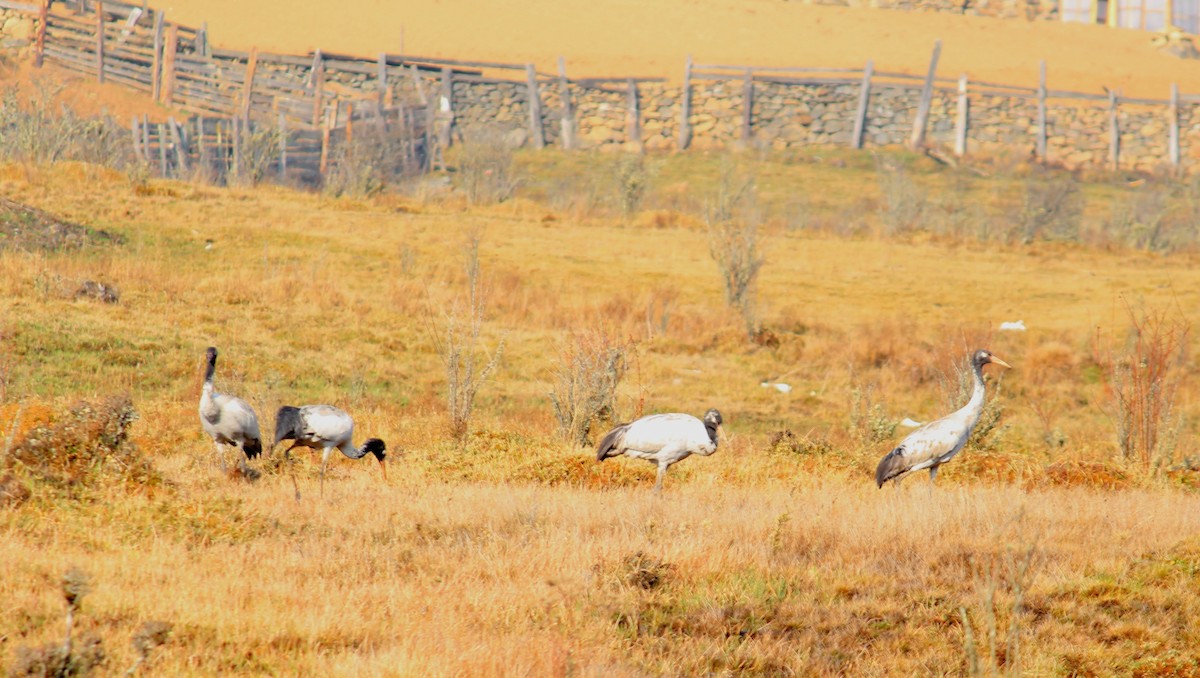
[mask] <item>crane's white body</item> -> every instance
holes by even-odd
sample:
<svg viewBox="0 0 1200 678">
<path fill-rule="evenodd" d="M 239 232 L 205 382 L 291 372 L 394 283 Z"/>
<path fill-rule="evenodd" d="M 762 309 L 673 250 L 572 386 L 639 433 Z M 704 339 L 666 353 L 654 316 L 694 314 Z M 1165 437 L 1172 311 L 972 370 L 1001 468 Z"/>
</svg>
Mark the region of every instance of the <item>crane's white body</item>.
<svg viewBox="0 0 1200 678">
<path fill-rule="evenodd" d="M 386 480 L 386 472 L 384 464 L 385 448 L 383 441 L 376 438 L 367 439 L 361 447 L 356 447 L 353 442 L 354 424 L 352 417 L 340 408 L 324 404 L 315 404 L 296 407 L 284 406 L 276 416 L 276 429 L 275 446 L 283 440 L 292 439 L 292 444 L 285 452 L 285 457 L 295 446 L 322 450 L 321 477 L 322 493 L 324 475 L 332 450 L 337 449 L 350 459 L 359 459 L 369 453 L 376 455 Z"/>
<path fill-rule="evenodd" d="M 613 429 L 604 437 L 598 449 L 597 460 L 602 461 L 609 457 L 624 455 L 650 461 L 658 466 L 655 490 L 660 492 L 666 470 L 672 465 L 694 454 L 705 456 L 713 454 L 718 448 L 718 431 L 721 424 L 720 414 L 714 409 L 707 412 L 703 421 L 691 415 L 679 413 L 650 415 Z"/>
<path fill-rule="evenodd" d="M 234 396 L 216 392 L 213 385 L 212 377 L 215 370 L 216 350 L 210 348 L 208 355 L 209 362 L 198 408 L 200 421 L 204 431 L 213 439 L 218 459 L 223 470 L 227 470 L 224 455 L 224 445 L 235 446 L 247 458 L 253 458 L 261 452 L 261 437 L 258 419 L 253 409 L 246 401 Z"/>
<path fill-rule="evenodd" d="M 972 359 L 974 385 L 971 398 L 966 405 L 949 415 L 921 426 L 905 437 L 903 441 L 880 461 L 876 474 L 877 485 L 881 487 L 888 480 L 900 481 L 903 477 L 912 472 L 929 469 L 931 482 L 935 479 L 939 467 L 961 452 L 981 416 L 985 400 L 985 388 L 982 373 L 982 365 L 995 362 L 1008 368 L 1007 364 L 985 351 L 978 351 Z"/>
</svg>

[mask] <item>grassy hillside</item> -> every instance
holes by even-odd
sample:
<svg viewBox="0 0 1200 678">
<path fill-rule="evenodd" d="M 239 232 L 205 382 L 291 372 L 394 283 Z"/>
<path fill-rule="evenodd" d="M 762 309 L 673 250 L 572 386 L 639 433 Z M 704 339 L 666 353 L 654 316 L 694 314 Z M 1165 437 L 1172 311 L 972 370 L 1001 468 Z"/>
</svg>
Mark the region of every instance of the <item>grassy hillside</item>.
<svg viewBox="0 0 1200 678">
<path fill-rule="evenodd" d="M 745 673 L 980 673 L 996 668 L 1034 673 L 1187 675 L 1200 671 L 1195 633 L 1198 503 L 1184 459 L 1194 452 L 1195 366 L 1189 337 L 1159 384 L 1179 386 L 1152 465 L 1120 458 L 1108 374 L 1126 352 L 1131 319 L 1158 312 L 1180 332 L 1194 316 L 1200 284 L 1185 218 L 1191 187 L 1071 178 L 1081 199 L 1075 230 L 1024 231 L 1033 187 L 1064 179 L 1015 165 L 962 175 L 910 156 L 670 157 L 631 167 L 625 159 L 545 154 L 515 157 L 516 197 L 494 204 L 459 184 L 468 173 L 412 184 L 404 194 L 342 199 L 272 187 L 229 189 L 142 181 L 89 165 L 3 168 L 3 194 L 92 229 L 120 235 L 82 248 L 0 252 L 3 406 L 0 421 L 7 456 L 28 460 L 24 434 L 38 423 L 71 423 L 73 403 L 127 391 L 139 416 L 129 429 L 139 454 L 48 473 L 34 461 L 8 465 L 31 497 L 1 507 L 0 663 L 28 666 L 30 647 L 62 639 L 64 603 L 57 582 L 72 564 L 89 573 L 93 590 L 76 615 L 76 636 L 101 639 L 108 674 L 126 670 L 140 655 L 130 641 L 150 619 L 173 624 L 172 636 L 145 657 L 152 673 L 260 672 L 351 675 Z M 721 407 L 730 436 L 717 454 L 673 467 L 661 498 L 650 495 L 653 467 L 629 458 L 603 462 L 556 436 L 551 397 L 562 361 L 589 341 L 627 347 L 615 416 Z M 300 455 L 297 503 L 288 469 L 276 457 L 251 463 L 263 476 L 254 484 L 221 476 L 195 416 L 205 346 L 221 347 L 216 386 L 251 402 L 269 431 L 278 405 L 328 401 L 354 413 L 359 435 L 384 437 L 393 456 L 387 485 L 371 464 L 336 458 L 321 498 L 314 455 Z M 948 411 L 960 397 L 956 361 L 984 344 L 1017 368 L 991 377 L 991 430 L 944 469 L 931 492 L 924 477 L 879 492 L 870 479 L 875 463 L 903 434 L 900 418 L 927 420 Z M 499 368 L 480 389 L 470 434 L 460 442 L 448 435 L 443 352 L 449 321 L 466 319 L 470 238 L 477 237 L 485 311 L 476 354 L 481 363 L 499 353 Z M 757 341 L 725 301 L 705 222 L 752 178 L 735 220 L 759 225 L 766 257 L 757 290 Z M 1123 210 L 1156 190 L 1176 228 L 1170 247 L 1144 248 L 1113 230 Z M 86 279 L 117 286 L 118 304 L 75 296 Z M 999 332 L 1000 321 L 1025 320 L 1028 332 Z"/>
</svg>

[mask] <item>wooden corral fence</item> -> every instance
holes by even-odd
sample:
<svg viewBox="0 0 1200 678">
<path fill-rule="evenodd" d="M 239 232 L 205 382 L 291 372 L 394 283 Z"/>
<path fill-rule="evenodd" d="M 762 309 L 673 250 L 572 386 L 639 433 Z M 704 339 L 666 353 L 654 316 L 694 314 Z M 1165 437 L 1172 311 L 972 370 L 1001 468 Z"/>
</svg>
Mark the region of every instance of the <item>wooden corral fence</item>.
<svg viewBox="0 0 1200 678">
<path fill-rule="evenodd" d="M 1122 140 L 1154 145 L 1156 155 L 1173 167 L 1181 166 L 1183 145 L 1200 143 L 1181 133 L 1179 118 L 1194 119 L 1200 96 L 1182 94 L 1172 85 L 1169 99 L 1133 99 L 1112 91 L 1102 94 L 1048 90 L 1044 62 L 1038 88 L 939 76 L 940 40 L 935 46 L 924 76 L 876 70 L 869 60 L 863 68 L 771 68 L 686 62 L 682 88 L 655 78 L 568 78 L 561 56 L 556 73 L 539 72 L 534 65 L 468 61 L 381 53 L 375 59 L 316 51 L 300 56 L 213 48 L 206 26 L 188 27 L 169 22 L 161 10 L 110 0 L 42 0 L 36 4 L 0 0 L 0 7 L 38 13 L 34 57 L 137 89 L 165 105 L 196 114 L 189 121 L 130 125 L 135 152 L 166 174 L 221 157 L 235 173 L 247 165 L 241 153 L 248 134 L 254 141 L 271 129 L 282 133 L 274 172 L 318 182 L 340 155 L 333 146 L 353 138 L 353 125 L 368 121 L 413 136 L 401 146 L 404 164 L 436 165 L 458 131 L 493 114 L 475 93 L 501 86 L 508 96 L 500 108 L 523 108 L 524 142 L 536 148 L 554 143 L 568 149 L 620 139 L 639 148 L 654 134 L 642 129 L 648 113 L 642 108 L 648 95 L 670 103 L 656 105 L 656 133 L 674 137 L 656 140 L 682 151 L 695 141 L 698 93 L 718 83 L 727 98 L 740 101 L 740 125 L 717 142 L 762 143 L 768 121 L 761 120 L 755 100 L 764 87 L 839 88 L 843 100 L 857 91 L 857 106 L 838 108 L 838 125 L 851 131 L 816 141 L 862 148 L 868 141 L 874 145 L 903 143 L 915 149 L 929 148 L 929 125 L 934 98 L 940 101 L 938 142 L 951 145 L 945 131 L 947 97 L 955 101 L 953 154 L 965 157 L 975 128 L 990 124 L 993 129 L 1010 123 L 973 102 L 1003 99 L 1009 107 L 1034 108 L 1036 121 L 1008 137 L 1031 147 L 1034 157 L 1045 162 L 1074 142 L 1089 147 L 1093 158 L 1115 169 L 1122 164 Z M 868 135 L 868 126 L 881 124 L 871 107 L 873 96 L 901 92 L 913 111 L 901 124 L 912 127 L 897 134 L 895 119 L 886 134 Z M 1052 149 L 1047 139 L 1055 125 L 1069 126 L 1062 106 L 1073 102 L 1090 107 L 1085 139 L 1059 137 Z M 583 139 L 580 124 L 622 126 L 610 113 L 620 100 L 624 102 L 623 128 L 600 141 Z M 1162 126 L 1140 124 L 1135 141 L 1132 130 L 1119 129 L 1125 105 L 1141 106 L 1139 121 L 1154 117 Z M 664 105 L 676 116 L 669 126 L 663 120 Z M 1107 145 L 1107 158 L 1098 158 L 1097 144 Z M 1057 107 L 1055 119 L 1047 113 L 1052 99 Z"/>
</svg>

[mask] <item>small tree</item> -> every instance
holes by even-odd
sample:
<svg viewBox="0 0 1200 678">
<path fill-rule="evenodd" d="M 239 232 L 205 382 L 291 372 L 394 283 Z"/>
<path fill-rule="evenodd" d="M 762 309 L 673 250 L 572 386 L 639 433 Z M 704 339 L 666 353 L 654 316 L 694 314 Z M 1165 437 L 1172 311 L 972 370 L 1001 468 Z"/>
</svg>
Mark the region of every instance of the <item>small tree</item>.
<svg viewBox="0 0 1200 678">
<path fill-rule="evenodd" d="M 1125 309 L 1130 321 L 1128 335 L 1122 347 L 1116 348 L 1097 334 L 1097 361 L 1102 367 L 1109 398 L 1110 412 L 1116 425 L 1118 446 L 1124 458 L 1138 463 L 1147 468 L 1168 461 L 1173 449 L 1176 420 L 1174 411 L 1175 399 L 1185 372 L 1176 368 L 1181 361 L 1191 327 L 1183 317 L 1172 317 L 1161 311 L 1136 312 L 1127 302 Z"/>
<path fill-rule="evenodd" d="M 446 316 L 444 334 L 433 327 L 434 345 L 444 361 L 447 378 L 447 398 L 451 436 L 460 440 L 467 435 L 477 393 L 498 366 L 503 352 L 505 341 L 502 337 L 494 351 L 485 359 L 481 354 L 481 333 L 486 305 L 486 291 L 482 283 L 479 257 L 480 231 L 472 231 L 467 236 L 464 246 L 468 291 L 466 319 L 461 318 L 457 306 Z"/>
<path fill-rule="evenodd" d="M 752 178 L 739 175 L 728 165 L 722 167 L 717 191 L 707 210 L 707 219 L 710 254 L 720 269 L 727 304 L 741 314 L 748 336 L 753 336 L 758 330 L 756 295 L 756 282 L 765 258 L 762 253 L 762 238 L 759 228 L 759 216 L 753 208 L 754 184 Z"/>
<path fill-rule="evenodd" d="M 616 392 L 628 366 L 628 354 L 632 343 L 621 344 L 602 334 L 594 332 L 573 335 L 562 350 L 558 367 L 555 374 L 555 385 L 550 395 L 560 435 L 566 440 L 577 445 L 587 445 L 593 421 L 603 419 L 616 420 Z"/>
</svg>

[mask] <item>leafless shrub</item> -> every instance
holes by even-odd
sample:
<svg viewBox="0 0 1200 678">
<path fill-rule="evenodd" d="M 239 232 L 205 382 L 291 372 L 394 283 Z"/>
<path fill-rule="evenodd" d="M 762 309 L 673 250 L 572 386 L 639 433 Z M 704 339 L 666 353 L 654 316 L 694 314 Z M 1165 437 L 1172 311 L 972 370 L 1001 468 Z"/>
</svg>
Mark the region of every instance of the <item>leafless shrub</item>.
<svg viewBox="0 0 1200 678">
<path fill-rule="evenodd" d="M 1076 179 L 1069 174 L 1040 171 L 1032 174 L 1024 180 L 1020 207 L 1016 215 L 1016 219 L 1022 243 L 1029 244 L 1039 239 L 1073 241 L 1078 239 L 1085 202 L 1085 198 Z"/>
<path fill-rule="evenodd" d="M 1151 186 L 1137 192 L 1127 199 L 1113 203 L 1111 216 L 1104 222 L 1103 228 L 1109 239 L 1142 250 L 1161 252 L 1170 252 L 1195 240 L 1195 225 L 1187 220 L 1187 211 L 1178 209 L 1173 203 L 1171 189 L 1156 186 Z"/>
<path fill-rule="evenodd" d="M 922 218 L 929 209 L 929 203 L 924 191 L 913 181 L 903 166 L 886 164 L 881 161 L 877 165 L 877 173 L 881 195 L 880 215 L 886 236 L 898 235 L 918 229 Z"/>
<path fill-rule="evenodd" d="M 1005 403 L 1002 389 L 997 385 L 987 397 L 979 419 L 965 445 L 977 449 L 992 450 L 998 447 L 1007 429 L 1002 423 L 1005 411 Z M 952 372 L 938 372 L 937 383 L 943 395 L 947 410 L 956 410 L 966 405 L 974 390 L 974 371 L 969 357 L 952 363 Z"/>
<path fill-rule="evenodd" d="M 966 605 L 959 608 L 963 631 L 963 645 L 967 676 L 1021 675 L 1021 641 L 1025 594 L 1032 585 L 1037 551 L 1036 544 L 1020 548 L 1007 547 L 1004 551 L 977 559 L 972 557 L 972 577 L 978 599 L 971 604 L 971 613 Z"/>
<path fill-rule="evenodd" d="M 47 486 L 67 492 L 71 496 L 78 496 L 82 489 L 107 480 L 114 480 L 127 486 L 143 489 L 159 485 L 162 479 L 150 462 L 129 439 L 130 427 L 138 416 L 128 395 L 111 397 L 96 404 L 84 402 L 77 405 L 55 425 L 36 428 L 29 432 L 23 441 L 14 446 L 4 461 L 8 470 L 18 470 Z"/>
<path fill-rule="evenodd" d="M 617 161 L 614 172 L 614 182 L 616 186 L 618 199 L 622 216 L 627 220 L 633 217 L 638 211 L 643 203 L 648 185 L 649 175 L 643 157 L 639 154 L 624 154 Z"/>
<path fill-rule="evenodd" d="M 457 167 L 459 183 L 471 204 L 476 205 L 502 202 L 513 197 L 520 182 L 514 160 L 514 151 L 501 135 L 494 133 L 470 134 L 459 147 Z"/>
<path fill-rule="evenodd" d="M 172 624 L 154 620 L 145 622 L 134 636 L 131 642 L 138 656 L 133 666 L 125 672 L 125 676 L 135 675 L 140 668 L 149 661 L 150 654 L 156 648 L 164 644 L 168 641 L 172 628 Z"/>
<path fill-rule="evenodd" d="M 616 396 L 617 389 L 628 367 L 628 354 L 631 343 L 619 343 L 604 334 L 593 332 L 572 335 L 561 352 L 559 363 L 555 373 L 555 385 L 550 394 L 559 433 L 565 440 L 577 445 L 587 445 L 593 421 L 606 419 L 612 422 L 616 417 Z"/>
<path fill-rule="evenodd" d="M 420 150 L 420 141 L 424 132 L 393 121 L 369 120 L 356 125 L 351 141 L 335 147 L 331 168 L 324 178 L 324 190 L 329 194 L 362 196 L 373 195 L 400 186 L 422 174 L 426 168 L 425 160 Z"/>
<path fill-rule="evenodd" d="M 109 118 L 84 119 L 79 117 L 68 106 L 55 104 L 55 100 L 63 87 L 43 86 L 24 98 L 19 87 L 13 86 L 5 89 L 0 96 L 0 159 L 33 165 L 48 164 L 60 161 L 76 161 L 94 163 L 121 169 L 127 165 L 131 157 L 124 128 Z"/>
<path fill-rule="evenodd" d="M 229 178 L 230 184 L 257 185 L 268 179 L 268 175 L 273 165 L 277 165 L 283 148 L 286 143 L 286 136 L 282 129 L 273 125 L 245 125 L 239 132 L 240 136 L 239 163 L 232 166 Z M 248 132 L 244 127 L 249 127 Z"/>
<path fill-rule="evenodd" d="M 1127 302 L 1125 309 L 1130 324 L 1127 336 L 1119 346 L 1097 333 L 1096 348 L 1097 362 L 1101 365 L 1109 399 L 1109 410 L 1116 424 L 1118 447 L 1124 459 L 1137 462 L 1147 469 L 1158 468 L 1170 462 L 1176 442 L 1178 423 L 1175 411 L 1175 400 L 1186 371 L 1177 368 L 1182 361 L 1191 327 L 1185 318 L 1160 311 L 1137 311 Z"/>
<path fill-rule="evenodd" d="M 468 234 L 464 246 L 465 263 L 468 285 L 466 319 L 461 318 L 457 307 L 445 315 L 444 331 L 438 331 L 435 323 L 430 323 L 434 344 L 445 365 L 447 380 L 447 399 L 451 435 L 456 439 L 463 439 L 468 433 L 475 400 L 479 390 L 499 365 L 505 343 L 502 337 L 490 356 L 482 355 L 481 333 L 486 307 L 486 289 L 481 279 L 479 248 L 482 236 L 477 230 Z"/>
<path fill-rule="evenodd" d="M 727 304 L 738 311 L 743 320 L 748 337 L 753 337 L 758 331 L 756 280 L 765 261 L 759 215 L 754 206 L 754 182 L 752 177 L 739 174 L 730 164 L 722 165 L 720 178 L 714 195 L 708 206 L 706 217 L 710 254 L 719 267 Z"/>
<path fill-rule="evenodd" d="M 872 384 L 865 387 L 856 386 L 851 390 L 850 417 L 850 432 L 863 448 L 873 447 L 892 439 L 898 426 L 898 422 L 888 416 L 882 403 L 875 399 L 875 389 Z"/>
<path fill-rule="evenodd" d="M 104 664 L 106 657 L 100 640 L 94 636 L 85 637 L 76 647 L 73 636 L 74 617 L 79 610 L 83 599 L 91 590 L 90 579 L 86 573 L 73 567 L 65 573 L 61 582 L 61 590 L 67 608 L 65 618 L 65 638 L 63 644 L 51 643 L 38 648 L 18 647 L 16 654 L 16 659 L 9 671 L 10 676 L 66 677 L 87 675 Z"/>
</svg>

